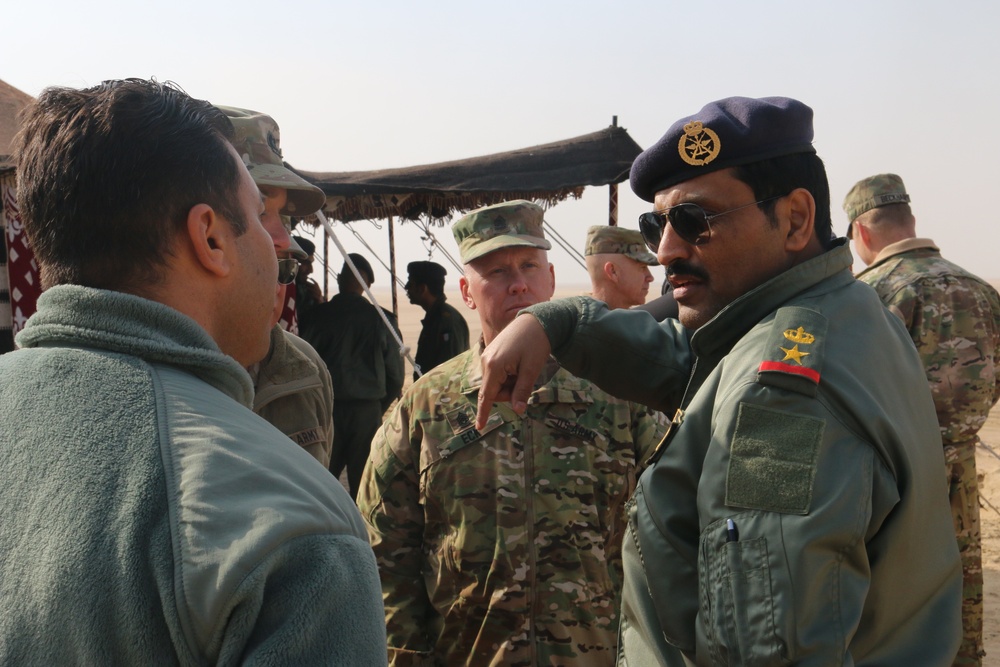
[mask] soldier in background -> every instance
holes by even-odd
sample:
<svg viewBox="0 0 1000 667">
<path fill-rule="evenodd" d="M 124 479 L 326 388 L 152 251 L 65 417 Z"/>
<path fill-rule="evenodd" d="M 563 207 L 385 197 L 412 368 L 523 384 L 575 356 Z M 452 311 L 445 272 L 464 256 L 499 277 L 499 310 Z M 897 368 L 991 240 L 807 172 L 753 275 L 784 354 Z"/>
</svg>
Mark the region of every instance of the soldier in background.
<svg viewBox="0 0 1000 667">
<path fill-rule="evenodd" d="M 547 259 L 541 208 L 523 200 L 472 211 L 452 228 L 466 269 L 459 285 L 466 305 L 478 312 L 484 337 L 475 347 L 429 372 L 412 385 L 375 437 L 358 500 L 379 562 L 386 611 L 390 664 L 402 666 L 425 658 L 428 664 L 612 664 L 616 654 L 625 501 L 630 497 L 642 462 L 662 436 L 665 425 L 646 408 L 610 396 L 592 384 L 574 377 L 550 360 L 533 391 L 526 415 L 518 416 L 508 409 L 495 410 L 482 431 L 474 426 L 480 378 L 480 352 L 525 306 L 549 300 L 554 290 L 554 269 Z"/>
<path fill-rule="evenodd" d="M 412 304 L 420 306 L 426 312 L 418 342 L 415 361 L 421 373 L 425 373 L 444 362 L 469 349 L 469 329 L 464 317 L 446 301 L 444 290 L 446 268 L 431 261 L 418 261 L 407 264 L 408 280 L 405 286 L 407 297 Z M 415 370 L 414 381 L 419 377 Z"/>
<path fill-rule="evenodd" d="M 903 321 L 921 357 L 931 389 L 943 441 L 952 511 L 963 567 L 963 640 L 955 665 L 979 665 L 984 654 L 982 637 L 983 609 L 983 583 L 978 486 L 975 457 L 979 431 L 1000 395 L 1000 297 L 994 287 L 942 257 L 938 248 L 930 239 L 916 238 L 915 221 L 904 185 L 898 174 L 880 174 L 858 181 L 847 194 L 843 206 L 849 220 L 847 236 L 853 239 L 858 256 L 868 265 L 857 277 L 874 288 L 884 303 Z"/>
<path fill-rule="evenodd" d="M 586 267 L 591 280 L 593 297 L 606 303 L 610 309 L 627 308 L 644 304 L 653 278 L 649 268 L 657 265 L 656 257 L 648 251 L 640 233 L 636 230 L 610 226 L 593 226 L 588 229 L 585 248 Z"/>
<path fill-rule="evenodd" d="M 364 297 L 364 289 L 345 261 L 337 278 L 339 293 L 329 301 L 314 308 L 302 335 L 316 349 L 332 376 L 335 398 L 332 412 L 335 432 L 329 469 L 338 479 L 346 466 L 351 497 L 356 498 L 362 472 L 366 463 L 372 438 L 382 421 L 383 414 L 399 395 L 404 381 L 405 368 L 398 347 L 375 306 Z M 371 265 L 363 256 L 352 252 L 349 257 L 369 287 L 374 283 L 374 275 Z"/>
<path fill-rule="evenodd" d="M 280 146 L 279 128 L 271 117 L 256 111 L 220 106 L 220 110 L 228 117 L 234 128 L 233 144 L 263 197 L 265 209 L 260 221 L 270 236 L 283 273 L 279 271 L 279 279 L 282 284 L 280 299 L 273 316 L 268 356 L 247 369 L 254 383 L 254 411 L 288 436 L 325 466 L 329 466 L 333 441 L 333 387 L 331 377 L 323 361 L 310 345 L 278 324 L 286 299 L 284 286 L 295 281 L 297 261 L 308 256 L 291 237 L 288 228 L 288 215 L 306 215 L 319 209 L 326 200 L 323 192 L 284 166 Z"/>
<path fill-rule="evenodd" d="M 304 257 L 300 259 L 300 267 L 295 279 L 296 289 L 296 316 L 301 330 L 306 322 L 313 307 L 325 301 L 322 290 L 317 282 L 310 277 L 314 272 L 315 245 L 311 240 L 295 235 L 291 240 L 303 249 Z"/>
</svg>

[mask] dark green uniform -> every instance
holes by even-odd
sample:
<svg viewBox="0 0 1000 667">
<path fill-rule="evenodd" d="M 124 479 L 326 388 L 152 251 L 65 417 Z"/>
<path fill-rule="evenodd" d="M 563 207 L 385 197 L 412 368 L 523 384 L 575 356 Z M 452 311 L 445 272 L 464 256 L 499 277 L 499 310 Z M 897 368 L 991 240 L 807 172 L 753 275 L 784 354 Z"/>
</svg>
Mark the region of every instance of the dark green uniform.
<svg viewBox="0 0 1000 667">
<path fill-rule="evenodd" d="M 419 337 L 415 361 L 423 374 L 433 368 L 469 349 L 469 331 L 465 318 L 447 302 L 443 294 L 427 312 L 422 322 L 422 329 Z M 415 381 L 419 376 L 414 371 Z"/>
<path fill-rule="evenodd" d="M 381 422 L 382 413 L 400 392 L 404 377 L 403 364 L 395 341 L 373 305 L 362 296 L 351 293 L 340 293 L 326 303 L 319 305 L 312 311 L 308 326 L 302 333 L 304 339 L 314 347 L 326 364 L 332 378 L 335 399 L 333 413 L 334 437 L 329 470 L 337 477 L 347 467 L 351 495 L 355 497 L 372 439 Z"/>
<path fill-rule="evenodd" d="M 531 307 L 548 333 L 561 364 L 613 394 L 655 406 L 669 402 L 686 385 L 682 406 L 663 450 L 641 478 L 629 510 L 629 526 L 624 545 L 625 582 L 622 605 L 622 664 L 777 665 L 949 665 L 961 639 L 961 570 L 941 468 L 944 464 L 934 409 L 921 364 L 905 330 L 868 287 L 852 278 L 850 251 L 842 244 L 789 270 L 735 300 L 690 337 L 675 323 L 658 324 L 646 314 L 607 310 L 597 302 L 580 298 Z M 608 348 L 616 349 L 614 364 L 605 363 Z"/>
</svg>

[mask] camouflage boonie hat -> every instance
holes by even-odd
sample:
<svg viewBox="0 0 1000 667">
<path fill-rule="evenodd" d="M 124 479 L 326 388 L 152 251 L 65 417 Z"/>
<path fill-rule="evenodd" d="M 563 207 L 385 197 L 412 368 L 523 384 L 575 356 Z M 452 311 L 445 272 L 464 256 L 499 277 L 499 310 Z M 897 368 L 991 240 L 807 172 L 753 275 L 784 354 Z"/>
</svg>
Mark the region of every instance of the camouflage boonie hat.
<svg viewBox="0 0 1000 667">
<path fill-rule="evenodd" d="M 217 106 L 229 118 L 234 128 L 233 144 L 256 184 L 278 187 L 287 189 L 288 201 L 280 213 L 287 215 L 305 216 L 319 210 L 326 201 L 324 192 L 284 166 L 280 146 L 279 128 L 273 118 L 258 112 L 233 107 Z"/>
<path fill-rule="evenodd" d="M 910 197 L 906 192 L 902 179 L 896 174 L 887 173 L 876 175 L 863 179 L 855 184 L 848 193 L 843 203 L 843 208 L 847 215 L 850 229 L 850 224 L 864 213 L 875 208 L 892 204 L 910 203 Z"/>
<path fill-rule="evenodd" d="M 642 263 L 651 266 L 658 264 L 656 257 L 648 251 L 645 243 L 639 231 L 613 226 L 593 226 L 588 229 L 585 248 L 585 256 L 600 254 L 622 254 Z"/>
<path fill-rule="evenodd" d="M 545 250 L 551 249 L 551 243 L 544 238 L 543 223 L 543 209 L 536 204 L 523 200 L 515 200 L 478 209 L 467 214 L 453 224 L 452 231 L 458 245 L 463 264 L 467 264 L 473 260 L 500 249 L 516 246 L 534 247 Z"/>
</svg>

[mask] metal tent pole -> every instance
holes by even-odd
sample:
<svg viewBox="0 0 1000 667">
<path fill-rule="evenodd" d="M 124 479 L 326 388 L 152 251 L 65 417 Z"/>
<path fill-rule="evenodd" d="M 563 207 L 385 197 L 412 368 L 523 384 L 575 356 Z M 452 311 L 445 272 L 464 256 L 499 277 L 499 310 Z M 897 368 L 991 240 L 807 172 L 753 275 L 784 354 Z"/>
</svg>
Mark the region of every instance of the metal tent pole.
<svg viewBox="0 0 1000 667">
<path fill-rule="evenodd" d="M 398 303 L 396 273 L 395 248 L 394 233 L 394 223 L 393 216 L 389 214 L 388 220 L 389 254 L 391 279 L 392 311 L 398 319 Z"/>
<path fill-rule="evenodd" d="M 611 183 L 609 186 L 609 220 L 608 224 L 611 226 L 617 226 L 618 218 L 618 183 Z M 613 116 L 612 127 L 617 127 L 617 116 Z"/>
</svg>

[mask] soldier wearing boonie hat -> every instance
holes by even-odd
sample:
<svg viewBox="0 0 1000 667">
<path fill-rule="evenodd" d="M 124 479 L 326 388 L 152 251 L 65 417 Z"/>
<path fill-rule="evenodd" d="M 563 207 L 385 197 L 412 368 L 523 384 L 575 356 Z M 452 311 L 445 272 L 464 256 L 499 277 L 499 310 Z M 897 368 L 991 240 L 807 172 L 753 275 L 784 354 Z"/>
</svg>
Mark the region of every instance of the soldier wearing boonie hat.
<svg viewBox="0 0 1000 667">
<path fill-rule="evenodd" d="M 515 200 L 481 208 L 469 213 L 454 223 L 452 231 L 459 248 L 462 263 L 466 264 L 493 251 L 509 247 L 522 246 L 533 247 L 545 250 L 551 249 L 551 243 L 544 238 L 543 223 L 543 209 L 536 204 L 523 200 Z"/>
<path fill-rule="evenodd" d="M 663 435 L 666 421 L 643 406 L 618 399 L 571 375 L 551 359 L 533 390 L 530 413 L 521 419 L 509 411 L 495 411 L 485 428 L 474 427 L 477 394 L 480 387 L 480 350 L 526 306 L 551 299 L 555 278 L 543 232 L 543 208 L 526 201 L 512 201 L 473 211 L 454 223 L 452 230 L 465 267 L 460 286 L 465 304 L 474 310 L 484 335 L 481 343 L 430 370 L 409 388 L 373 440 L 358 499 L 382 573 L 390 665 L 431 664 L 611 665 L 616 656 L 621 570 L 622 505 L 634 486 L 641 462 Z M 415 265 L 417 273 L 441 272 L 424 264 Z"/>
<path fill-rule="evenodd" d="M 682 327 L 627 310 L 609 311 L 583 296 L 529 307 L 485 351 L 478 428 L 502 387 L 509 387 L 512 407 L 524 411 L 526 387 L 551 350 L 564 365 L 609 391 L 663 410 L 679 403 L 671 432 L 653 454 L 628 507 L 620 659 L 629 664 L 761 664 L 950 665 L 959 647 L 961 578 L 953 527 L 941 474 L 940 436 L 924 374 L 912 343 L 870 289 L 853 278 L 847 240 L 831 238 L 829 186 L 813 144 L 812 109 L 793 99 L 732 97 L 714 102 L 673 124 L 663 137 L 634 161 L 630 177 L 634 192 L 655 207 L 640 219 L 640 232 L 667 268 Z"/>
<path fill-rule="evenodd" d="M 932 239 L 917 237 L 916 222 L 903 181 L 898 175 L 888 173 L 866 177 L 852 187 L 842 203 L 849 222 L 848 237 L 852 239 L 857 256 L 868 266 L 856 276 L 874 289 L 885 304 L 903 322 L 921 358 L 934 401 L 943 447 L 955 532 L 962 560 L 964 583 L 962 605 L 963 641 L 954 665 L 979 665 L 983 654 L 983 578 L 976 449 L 980 439 L 978 434 L 1000 392 L 1000 294 L 987 282 L 943 257 Z"/>
<path fill-rule="evenodd" d="M 280 146 L 280 133 L 277 123 L 269 116 L 259 112 L 227 106 L 218 106 L 229 118 L 233 125 L 235 136 L 232 142 L 255 182 L 260 185 L 284 188 L 289 191 L 287 203 L 280 210 L 281 215 L 306 216 L 322 208 L 326 198 L 321 189 L 305 180 L 285 166 Z"/>
<path fill-rule="evenodd" d="M 309 344 L 288 331 L 294 320 L 294 301 L 287 287 L 295 281 L 299 261 L 309 257 L 291 236 L 291 215 L 304 216 L 318 210 L 325 201 L 325 193 L 287 168 L 283 163 L 277 123 L 269 116 L 259 112 L 228 106 L 216 106 L 228 117 L 234 128 L 232 143 L 264 198 L 265 211 L 260 221 L 271 236 L 279 264 L 279 279 L 282 284 L 281 299 L 274 314 L 270 350 L 266 358 L 248 369 L 254 382 L 255 396 L 254 411 L 285 434 L 325 466 L 329 465 L 333 442 L 333 392 L 331 376 L 321 358 Z"/>
<path fill-rule="evenodd" d="M 648 267 L 658 264 L 656 257 L 647 248 L 639 231 L 615 226 L 592 226 L 587 231 L 584 254 L 594 298 L 606 302 L 610 308 L 627 308 L 644 304 L 653 277 Z"/>
</svg>

